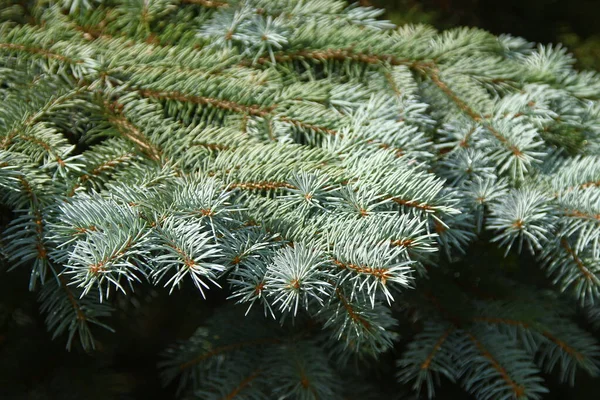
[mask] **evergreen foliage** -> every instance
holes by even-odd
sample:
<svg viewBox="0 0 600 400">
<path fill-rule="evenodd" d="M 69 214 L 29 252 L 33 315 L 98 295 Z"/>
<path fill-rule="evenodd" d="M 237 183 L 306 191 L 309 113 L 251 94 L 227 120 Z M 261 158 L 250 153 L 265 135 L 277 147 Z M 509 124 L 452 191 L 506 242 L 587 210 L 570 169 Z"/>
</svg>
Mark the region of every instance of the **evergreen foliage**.
<svg viewBox="0 0 600 400">
<path fill-rule="evenodd" d="M 165 350 L 160 367 L 165 384 L 177 382 L 181 397 L 193 399 L 355 398 L 357 384 L 377 399 L 377 386 L 366 382 L 361 371 L 390 352 L 397 358 L 397 379 L 423 397 L 433 397 L 441 378 L 457 383 L 478 399 L 539 399 L 548 391 L 543 374 L 574 384 L 577 371 L 598 375 L 600 348 L 591 333 L 579 325 L 585 316 L 593 326 L 600 318 L 600 76 L 572 69 L 574 60 L 562 46 L 537 46 L 520 38 L 464 28 L 441 32 L 424 25 L 395 26 L 378 18 L 381 11 L 334 0 L 167 0 L 37 1 L 27 5 L 3 1 L 0 16 L 0 183 L 2 201 L 13 213 L 2 235 L 2 252 L 9 267 L 31 270 L 29 288 L 37 292 L 50 334 L 92 352 L 96 346 L 95 331 L 110 329 L 115 291 L 130 294 L 141 285 L 156 285 L 176 296 L 180 287 L 193 284 L 203 298 L 222 291 L 228 298 L 189 338 Z M 549 277 L 545 283 L 530 278 L 537 263 Z"/>
</svg>

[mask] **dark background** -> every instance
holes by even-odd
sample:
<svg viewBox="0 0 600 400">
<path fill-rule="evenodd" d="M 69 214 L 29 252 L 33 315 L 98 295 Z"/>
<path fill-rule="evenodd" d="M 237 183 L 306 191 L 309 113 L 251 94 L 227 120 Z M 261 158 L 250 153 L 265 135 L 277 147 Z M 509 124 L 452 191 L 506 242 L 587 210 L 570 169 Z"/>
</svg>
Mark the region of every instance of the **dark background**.
<svg viewBox="0 0 600 400">
<path fill-rule="evenodd" d="M 531 41 L 543 43 L 564 43 L 579 59 L 578 67 L 584 69 L 600 69 L 600 0 L 366 0 L 360 2 L 387 9 L 386 18 L 397 24 L 420 22 L 433 25 L 440 29 L 446 29 L 457 26 L 476 26 L 497 34 L 508 33 L 514 36 L 521 36 Z"/>
<path fill-rule="evenodd" d="M 142 287 L 129 297 L 117 296 L 114 300 L 118 310 L 109 323 L 118 333 L 112 334 L 98 330 L 98 350 L 92 354 L 87 354 L 76 345 L 69 353 L 64 348 L 66 337 L 60 337 L 52 340 L 39 313 L 36 295 L 27 291 L 28 274 L 25 268 L 10 272 L 0 259 L 0 400 L 89 399 L 173 399 L 174 387 L 162 388 L 156 367 L 160 352 L 176 340 L 188 338 L 202 319 L 211 312 L 211 305 L 222 301 L 218 293 L 211 293 L 207 301 L 203 301 L 192 286 L 170 296 L 164 291 Z M 360 3 L 387 8 L 386 18 L 398 24 L 426 22 L 442 29 L 465 25 L 481 27 L 495 34 L 508 33 L 542 43 L 564 43 L 578 58 L 578 69 L 600 69 L 600 0 L 368 0 Z M 595 389 L 600 381 L 580 375 L 575 388 L 553 382 L 554 377 L 544 377 L 551 387 L 551 393 L 544 399 L 597 399 Z M 437 390 L 437 399 L 467 399 L 468 395 L 452 385 L 444 385 Z M 11 216 L 5 209 L 0 215 Z"/>
</svg>

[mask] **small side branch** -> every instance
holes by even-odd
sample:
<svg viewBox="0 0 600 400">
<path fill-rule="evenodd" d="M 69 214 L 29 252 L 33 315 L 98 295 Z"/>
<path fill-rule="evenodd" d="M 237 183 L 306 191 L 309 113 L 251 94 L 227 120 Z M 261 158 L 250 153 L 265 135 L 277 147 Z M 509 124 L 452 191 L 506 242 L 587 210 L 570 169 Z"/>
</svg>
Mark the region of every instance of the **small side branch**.
<svg viewBox="0 0 600 400">
<path fill-rule="evenodd" d="M 131 153 L 127 153 L 115 158 L 105 161 L 94 168 L 87 174 L 81 175 L 67 194 L 68 197 L 72 197 L 80 186 L 86 182 L 98 176 L 103 172 L 111 169 L 134 158 L 135 154 Z"/>
<path fill-rule="evenodd" d="M 379 268 L 366 266 L 362 266 L 353 264 L 347 264 L 340 261 L 336 259 L 333 259 L 333 264 L 342 269 L 346 269 L 351 270 L 355 272 L 373 276 L 379 280 L 384 286 L 389 278 L 390 278 L 388 269 L 384 268 Z"/>
<path fill-rule="evenodd" d="M 245 182 L 235 183 L 230 186 L 231 190 L 237 188 L 244 190 L 274 190 L 284 188 L 291 189 L 295 189 L 294 186 L 285 182 L 269 181 L 263 181 L 259 182 Z"/>
<path fill-rule="evenodd" d="M 119 104 L 110 104 L 105 102 L 105 107 L 109 112 L 108 121 L 115 126 L 120 133 L 127 139 L 139 147 L 141 151 L 154 161 L 160 161 L 162 152 L 158 147 L 151 143 L 145 135 L 123 115 L 118 112 Z"/>
<path fill-rule="evenodd" d="M 182 0 L 181 3 L 188 4 L 199 5 L 208 8 L 223 8 L 230 7 L 228 3 L 224 1 L 208 0 Z"/>
<path fill-rule="evenodd" d="M 558 338 L 548 331 L 541 331 L 540 333 L 546 338 L 558 346 L 564 351 L 579 361 L 582 361 L 585 357 L 582 353 L 578 351 L 574 348 Z M 472 320 L 478 322 L 484 322 L 490 324 L 501 324 L 508 325 L 517 326 L 521 327 L 525 329 L 532 329 L 531 325 L 527 323 L 522 321 L 504 318 L 477 317 Z"/>
<path fill-rule="evenodd" d="M 428 370 L 435 356 L 439 351 L 451 333 L 455 331 L 456 328 L 452 326 L 445 330 L 441 337 L 437 340 L 432 350 L 427 357 L 420 367 L 421 370 Z"/>
<path fill-rule="evenodd" d="M 362 325 L 367 331 L 371 331 L 372 327 L 370 323 L 354 310 L 354 309 L 343 294 L 339 286 L 336 290 L 336 295 L 337 295 L 349 316 L 353 321 Z"/>
<path fill-rule="evenodd" d="M 84 62 L 81 60 L 75 60 L 69 57 L 56 53 L 50 51 L 42 48 L 30 47 L 23 45 L 11 43 L 0 43 L 0 49 L 16 50 L 28 53 L 42 56 L 49 59 L 52 59 L 71 64 L 81 64 Z"/>
<path fill-rule="evenodd" d="M 569 244 L 567 240 L 563 238 L 561 241 L 561 245 L 570 256 L 571 256 L 577 267 L 586 280 L 590 281 L 597 285 L 600 284 L 598 277 L 590 271 Z"/>
<path fill-rule="evenodd" d="M 70 303 L 71 304 L 76 315 L 77 320 L 83 322 L 87 322 L 87 318 L 80 305 L 76 299 L 72 292 L 69 288 L 65 279 L 61 274 L 58 278 L 59 279 L 61 288 L 64 290 Z"/>
<path fill-rule="evenodd" d="M 179 365 L 179 369 L 182 371 L 194 366 L 205 360 L 215 356 L 237 350 L 242 348 L 249 347 L 257 346 L 267 344 L 276 344 L 280 342 L 280 340 L 275 338 L 263 338 L 259 339 L 230 344 L 219 347 L 217 347 L 210 351 Z"/>
<path fill-rule="evenodd" d="M 206 105 L 232 112 L 262 117 L 266 117 L 270 115 L 272 108 L 262 108 L 256 105 L 245 105 L 228 100 L 217 99 L 208 97 L 189 95 L 174 91 L 159 91 L 146 89 L 142 89 L 138 91 L 142 97 L 154 98 L 184 102 L 202 105 Z"/>
<path fill-rule="evenodd" d="M 283 54 L 275 54 L 274 58 L 276 62 L 280 63 L 298 60 L 309 59 L 321 61 L 345 61 L 349 60 L 369 64 L 380 64 L 385 63 L 396 66 L 399 65 L 411 65 L 415 64 L 415 60 L 404 59 L 396 57 L 392 55 L 378 54 L 371 54 L 355 52 L 349 49 L 326 49 L 322 50 L 303 50 L 291 53 Z M 272 62 L 271 57 L 261 57 L 256 60 L 254 64 L 266 64 Z M 248 64 L 252 64 L 250 61 Z"/>
<path fill-rule="evenodd" d="M 512 379 L 507 371 L 483 345 L 472 333 L 468 333 L 468 338 L 472 341 L 483 357 L 487 359 L 495 370 L 499 373 L 502 378 L 512 390 L 514 394 L 516 399 L 522 398 L 525 394 L 525 388 L 521 385 L 520 385 Z"/>
<path fill-rule="evenodd" d="M 253 380 L 254 380 L 260 375 L 261 371 L 260 369 L 257 369 L 244 379 L 229 393 L 224 397 L 223 396 L 222 400 L 231 400 L 235 398 L 244 388 L 251 384 Z"/>
</svg>

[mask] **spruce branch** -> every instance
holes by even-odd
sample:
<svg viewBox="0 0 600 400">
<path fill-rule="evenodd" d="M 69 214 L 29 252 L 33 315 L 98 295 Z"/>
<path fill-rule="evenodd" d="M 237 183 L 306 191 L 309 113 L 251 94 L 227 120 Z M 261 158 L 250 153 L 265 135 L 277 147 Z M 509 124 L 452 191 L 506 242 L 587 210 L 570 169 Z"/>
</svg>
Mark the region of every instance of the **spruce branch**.
<svg viewBox="0 0 600 400">
<path fill-rule="evenodd" d="M 159 367 L 165 384 L 178 380 L 180 394 L 190 398 L 340 398 L 364 383 L 364 368 L 391 358 L 396 343 L 406 349 L 397 363 L 398 381 L 431 397 L 441 377 L 459 383 L 477 399 L 540 398 L 548 390 L 540 375 L 546 371 L 573 385 L 577 371 L 598 375 L 598 342 L 578 325 L 577 301 L 593 322 L 600 291 L 600 178 L 597 155 L 600 145 L 599 76 L 573 70 L 573 58 L 560 46 L 535 46 L 522 39 L 464 27 L 441 32 L 424 25 L 393 26 L 380 18 L 381 10 L 334 0 L 156 1 L 120 0 L 95 4 L 87 1 L 34 2 L 35 16 L 0 24 L 0 94 L 5 104 L 0 113 L 0 200 L 6 208 L 1 251 L 10 267 L 31 267 L 31 288 L 40 283 L 40 303 L 49 330 L 74 346 L 77 338 L 86 352 L 95 348 L 95 325 L 107 328 L 112 290 L 121 291 L 125 299 L 141 286 L 159 286 L 176 297 L 175 288 L 196 287 L 204 308 L 187 322 L 199 326 L 195 333 L 165 350 Z M 558 290 L 534 281 L 525 264 L 540 264 Z M 378 397 L 381 389 L 374 383 L 363 397 Z M 506 251 L 504 260 L 496 255 L 498 246 Z M 520 253 L 524 244 L 534 258 Z"/>
</svg>

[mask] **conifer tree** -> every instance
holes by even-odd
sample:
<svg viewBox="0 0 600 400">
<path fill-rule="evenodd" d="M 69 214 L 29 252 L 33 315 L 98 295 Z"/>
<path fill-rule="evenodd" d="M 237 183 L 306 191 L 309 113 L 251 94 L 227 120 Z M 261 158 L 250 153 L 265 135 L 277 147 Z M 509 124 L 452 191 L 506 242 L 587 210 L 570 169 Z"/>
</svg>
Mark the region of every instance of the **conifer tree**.
<svg viewBox="0 0 600 400">
<path fill-rule="evenodd" d="M 2 253 L 9 268 L 30 270 L 29 289 L 36 292 L 50 334 L 72 347 L 95 351 L 97 331 L 111 330 L 115 294 L 130 295 L 137 288 L 153 285 L 176 296 L 181 287 L 192 285 L 203 299 L 222 293 L 222 299 L 191 337 L 164 350 L 159 366 L 165 384 L 177 382 L 182 399 L 308 399 L 379 398 L 378 385 L 362 378 L 373 363 L 394 361 L 398 387 L 410 388 L 410 395 L 433 398 L 441 380 L 454 382 L 477 399 L 541 399 L 548 390 L 546 378 L 574 384 L 577 371 L 598 375 L 600 348 L 589 327 L 600 319 L 600 76 L 574 70 L 572 56 L 561 45 L 536 45 L 521 38 L 465 28 L 439 32 L 426 25 L 395 26 L 380 19 L 381 11 L 336 0 L 40 0 L 23 3 L 3 2 L 0 14 L 0 186 L 2 203 L 11 210 L 11 218 L 2 231 Z M 539 268 L 545 278 L 532 279 Z"/>
</svg>

